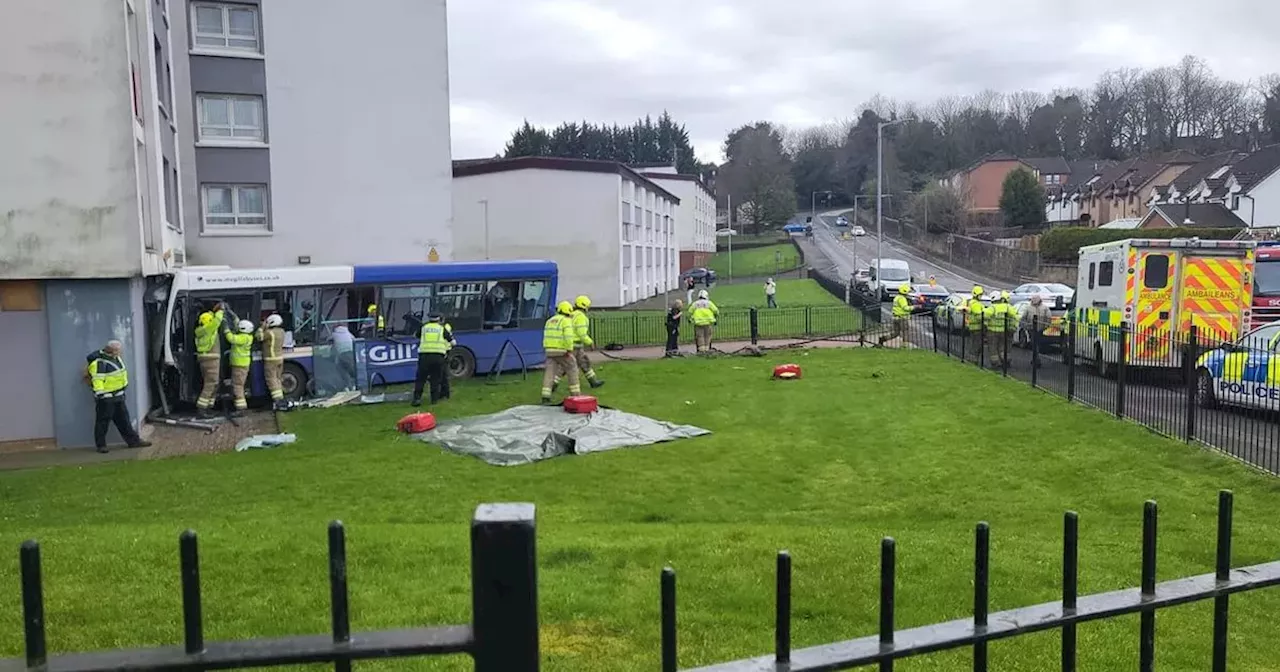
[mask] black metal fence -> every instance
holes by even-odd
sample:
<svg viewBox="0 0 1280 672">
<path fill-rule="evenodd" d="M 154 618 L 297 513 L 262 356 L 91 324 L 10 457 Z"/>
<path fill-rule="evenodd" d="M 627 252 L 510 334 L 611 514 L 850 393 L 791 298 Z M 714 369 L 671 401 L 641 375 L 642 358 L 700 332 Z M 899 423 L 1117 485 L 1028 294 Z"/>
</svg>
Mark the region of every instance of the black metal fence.
<svg viewBox="0 0 1280 672">
<path fill-rule="evenodd" d="M 1209 446 L 1271 474 L 1280 475 L 1280 341 L 1233 340 L 1224 334 L 1191 326 L 1186 332 L 1164 329 L 1132 329 L 1126 322 L 1118 325 L 1090 325 L 1069 319 L 1045 326 L 1036 321 L 1024 322 L 996 334 L 984 326 L 975 331 L 932 315 L 913 317 L 905 328 L 905 339 L 894 342 L 934 351 L 1024 381 L 1038 388 L 1138 423 L 1168 437 Z"/>
<path fill-rule="evenodd" d="M 720 308 L 714 336 L 718 342 L 750 342 L 757 345 L 760 341 L 804 339 L 853 340 L 865 337 L 867 331 L 875 328 L 881 321 L 880 302 L 873 297 L 854 291 L 850 286 L 810 270 L 809 275 L 843 303 L 835 305 L 781 305 L 777 307 L 736 307 Z M 616 345 L 635 347 L 658 346 L 666 343 L 668 334 L 667 315 L 659 311 L 594 311 L 591 316 L 590 334 L 597 347 Z M 685 345 L 693 343 L 693 329 L 687 314 L 680 324 L 677 343 Z"/>
<path fill-rule="evenodd" d="M 0 672 L 80 672 L 236 669 L 313 663 L 332 664 L 336 671 L 353 670 L 353 661 L 458 654 L 470 654 L 478 672 L 537 672 L 540 664 L 535 520 L 533 504 L 491 504 L 478 506 L 471 527 L 472 624 L 353 633 L 350 622 L 345 532 L 340 522 L 329 525 L 329 577 L 332 627 L 330 634 L 223 642 L 205 642 L 198 546 L 194 531 L 180 535 L 178 570 L 181 576 L 184 643 L 178 646 L 50 655 L 46 637 L 40 547 L 29 540 L 20 549 L 25 657 L 0 661 Z M 1216 565 L 1212 573 L 1157 583 L 1157 505 L 1148 500 L 1143 513 L 1140 587 L 1086 596 L 1078 595 L 1078 516 L 1067 511 L 1063 522 L 1062 600 L 990 614 L 990 526 L 980 522 L 975 529 L 973 617 L 896 631 L 896 546 L 892 537 L 881 540 L 879 632 L 872 636 L 797 650 L 792 650 L 792 557 L 784 550 L 777 558 L 774 654 L 702 668 L 708 672 L 841 670 L 874 663 L 889 671 L 897 659 L 971 646 L 974 670 L 987 670 L 989 642 L 1049 630 L 1061 631 L 1061 670 L 1075 671 L 1078 624 L 1140 613 L 1139 670 L 1154 670 L 1157 610 L 1213 598 L 1211 670 L 1226 672 L 1230 594 L 1280 585 L 1280 561 L 1233 569 L 1231 565 L 1233 498 L 1229 490 L 1219 493 Z M 661 670 L 675 672 L 678 668 L 675 570 L 666 567 L 661 574 Z"/>
<path fill-rule="evenodd" d="M 350 622 L 345 531 L 340 522 L 331 523 L 328 532 L 329 578 L 332 628 L 330 634 L 225 642 L 206 642 L 204 632 L 199 554 L 196 534 L 190 530 L 180 535 L 178 568 L 181 577 L 183 645 L 50 656 L 46 637 L 40 545 L 33 541 L 24 542 L 20 551 L 25 657 L 0 661 L 0 672 L 80 672 L 238 669 L 310 663 L 332 663 L 338 672 L 351 670 L 353 661 L 469 653 L 478 672 L 537 672 L 539 661 L 535 511 L 533 504 L 485 504 L 477 508 L 471 525 L 472 624 L 353 633 Z"/>
<path fill-rule="evenodd" d="M 972 648 L 974 671 L 987 671 L 989 642 L 1055 629 L 1061 632 L 1061 669 L 1065 672 L 1076 670 L 1078 624 L 1139 613 L 1139 671 L 1154 671 L 1158 610 L 1213 598 L 1211 671 L 1226 672 L 1228 659 L 1229 601 L 1231 594 L 1280 585 L 1280 561 L 1236 569 L 1231 568 L 1233 498 L 1230 491 L 1219 494 L 1216 564 L 1212 573 L 1157 583 L 1157 505 L 1153 500 L 1145 503 L 1142 527 L 1140 587 L 1079 597 L 1079 525 L 1077 513 L 1067 511 L 1063 520 L 1062 600 L 990 614 L 990 526 L 978 522 L 975 532 L 973 617 L 903 630 L 895 630 L 896 580 L 896 544 L 892 537 L 881 541 L 879 600 L 879 633 L 871 636 L 797 650 L 792 650 L 792 566 L 790 553 L 783 551 L 777 555 L 774 654 L 699 668 L 698 672 L 795 672 L 841 670 L 876 664 L 881 671 L 892 670 L 895 660 L 956 649 Z M 667 567 L 661 576 L 662 671 L 678 671 L 676 588 L 676 571 Z"/>
</svg>

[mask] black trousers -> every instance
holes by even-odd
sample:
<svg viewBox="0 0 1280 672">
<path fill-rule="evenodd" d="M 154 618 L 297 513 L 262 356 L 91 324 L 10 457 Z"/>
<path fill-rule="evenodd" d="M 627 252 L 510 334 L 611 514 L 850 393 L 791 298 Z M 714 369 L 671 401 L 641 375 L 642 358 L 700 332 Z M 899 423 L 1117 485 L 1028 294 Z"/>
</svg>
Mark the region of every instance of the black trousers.
<svg viewBox="0 0 1280 672">
<path fill-rule="evenodd" d="M 132 425 L 130 416 L 124 396 L 108 398 L 99 398 L 95 400 L 95 414 L 94 433 L 95 447 L 100 448 L 106 447 L 106 435 L 111 424 L 114 424 L 126 444 L 132 447 L 140 443 L 141 439 Z"/>
<path fill-rule="evenodd" d="M 674 352 L 678 350 L 678 346 L 679 330 L 678 326 L 668 326 L 667 329 L 666 352 Z"/>
<path fill-rule="evenodd" d="M 448 395 L 448 389 L 445 368 L 445 354 L 419 353 L 413 396 L 413 400 L 417 401 L 422 399 L 424 387 L 429 388 L 430 401 L 434 403 Z"/>
</svg>

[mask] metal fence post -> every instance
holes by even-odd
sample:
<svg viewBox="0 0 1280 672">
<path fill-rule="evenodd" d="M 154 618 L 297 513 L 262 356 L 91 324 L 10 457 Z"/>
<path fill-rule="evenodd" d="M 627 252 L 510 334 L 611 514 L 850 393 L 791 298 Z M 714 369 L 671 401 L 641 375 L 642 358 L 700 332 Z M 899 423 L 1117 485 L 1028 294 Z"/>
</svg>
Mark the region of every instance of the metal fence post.
<svg viewBox="0 0 1280 672">
<path fill-rule="evenodd" d="M 980 368 L 985 368 L 986 364 L 986 347 L 988 339 L 987 325 L 984 318 L 980 324 L 979 331 L 980 341 L 978 345 L 977 364 Z"/>
<path fill-rule="evenodd" d="M 759 338 L 758 309 L 754 306 L 749 309 L 749 318 L 750 340 L 753 345 L 757 345 Z"/>
<path fill-rule="evenodd" d="M 1066 397 L 1068 401 L 1073 401 L 1075 394 L 1075 369 L 1076 359 L 1075 355 L 1076 339 L 1076 331 L 1077 323 L 1073 320 L 1069 320 L 1067 323 L 1068 328 L 1067 341 L 1064 348 L 1064 357 L 1067 368 L 1067 390 Z"/>
<path fill-rule="evenodd" d="M 634 311 L 632 313 L 632 343 L 639 343 L 638 336 L 638 312 Z"/>
<path fill-rule="evenodd" d="M 1185 439 L 1188 443 L 1194 441 L 1196 434 L 1197 408 L 1199 388 L 1196 367 L 1196 361 L 1198 354 L 1198 327 L 1193 324 L 1190 328 L 1187 342 L 1184 346 L 1184 370 L 1185 382 L 1187 387 L 1186 394 L 1187 399 L 1185 425 Z"/>
<path fill-rule="evenodd" d="M 475 672 L 537 672 L 539 668 L 539 638 L 537 585 L 535 508 L 533 504 L 482 504 L 475 510 L 471 530 L 471 556 L 474 650 Z"/>
<path fill-rule="evenodd" d="M 936 328 L 931 328 L 933 344 L 933 349 L 935 353 L 938 352 L 939 348 L 938 337 Z M 930 319 L 932 320 L 932 316 Z"/>
<path fill-rule="evenodd" d="M 805 306 L 805 336 L 812 336 L 811 315 L 811 306 Z"/>
<path fill-rule="evenodd" d="M 31 669 L 43 669 L 47 663 L 47 645 L 46 636 L 40 548 L 36 541 L 28 540 L 21 545 L 20 552 L 21 583 L 23 610 L 25 655 L 27 667 Z"/>
<path fill-rule="evenodd" d="M 1040 364 L 1039 352 L 1040 348 L 1040 334 L 1041 328 L 1037 316 L 1032 315 L 1030 340 L 1031 352 L 1031 386 L 1034 388 L 1038 387 L 1038 371 Z"/>
<path fill-rule="evenodd" d="M 1009 363 L 1010 333 L 1008 329 L 1008 324 L 1007 313 L 1002 313 L 999 318 L 1006 321 L 1004 325 L 1005 329 L 1000 335 L 1002 352 L 1001 355 L 1001 368 L 1002 376 L 1007 377 Z"/>
<path fill-rule="evenodd" d="M 1121 340 L 1119 344 L 1118 361 L 1116 369 L 1116 381 L 1117 385 L 1116 398 L 1116 418 L 1125 418 L 1125 411 L 1126 371 L 1129 352 L 1129 344 L 1130 332 L 1128 322 L 1123 322 L 1120 327 Z"/>
</svg>

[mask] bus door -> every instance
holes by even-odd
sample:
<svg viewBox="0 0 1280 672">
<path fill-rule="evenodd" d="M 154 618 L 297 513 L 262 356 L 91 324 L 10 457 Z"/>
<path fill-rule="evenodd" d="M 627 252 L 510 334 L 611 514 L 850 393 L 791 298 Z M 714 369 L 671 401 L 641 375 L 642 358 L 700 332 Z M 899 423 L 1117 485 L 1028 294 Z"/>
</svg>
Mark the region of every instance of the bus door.
<svg viewBox="0 0 1280 672">
<path fill-rule="evenodd" d="M 184 387 L 184 398 L 193 400 L 198 397 L 203 383 L 199 368 L 195 346 L 195 330 L 201 313 L 214 309 L 220 304 L 226 304 L 226 310 L 223 317 L 222 330 L 236 330 L 238 321 L 245 319 L 251 320 L 256 313 L 257 293 L 250 290 L 236 293 L 218 294 L 204 294 L 188 298 L 187 314 L 189 319 L 187 332 L 183 340 L 183 346 L 188 351 L 185 357 L 178 359 L 183 370 L 192 371 Z M 221 356 L 220 393 L 230 394 L 229 343 L 219 334 L 218 345 Z M 177 338 L 174 339 L 175 358 L 177 358 Z"/>
</svg>

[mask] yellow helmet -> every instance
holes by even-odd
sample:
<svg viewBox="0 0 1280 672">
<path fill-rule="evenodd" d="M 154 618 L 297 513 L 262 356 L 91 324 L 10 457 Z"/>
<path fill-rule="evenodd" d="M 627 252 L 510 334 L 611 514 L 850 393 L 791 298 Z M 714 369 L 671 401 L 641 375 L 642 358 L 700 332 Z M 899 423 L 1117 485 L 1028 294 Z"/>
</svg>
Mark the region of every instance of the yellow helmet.
<svg viewBox="0 0 1280 672">
<path fill-rule="evenodd" d="M 369 304 L 366 310 L 367 314 L 372 315 L 377 312 L 377 308 L 376 304 Z"/>
<path fill-rule="evenodd" d="M 575 299 L 574 303 L 577 308 L 582 309 L 589 309 L 591 304 L 589 297 L 585 295 L 580 295 Z"/>
<path fill-rule="evenodd" d="M 1005 302 L 1007 302 L 1011 299 L 1011 295 L 1009 291 L 1002 291 L 1000 295 L 1000 299 Z"/>
<path fill-rule="evenodd" d="M 902 283 L 899 288 L 899 293 L 905 295 L 910 293 L 911 289 L 911 285 L 907 283 Z"/>
<path fill-rule="evenodd" d="M 571 314 L 573 312 L 573 308 L 572 304 L 568 301 L 562 301 L 558 304 L 557 309 L 560 314 L 567 315 Z"/>
<path fill-rule="evenodd" d="M 973 289 L 972 293 L 975 298 L 982 296 L 984 292 L 983 288 L 981 286 L 975 285 Z"/>
<path fill-rule="evenodd" d="M 213 316 L 210 312 L 205 312 L 200 314 L 198 319 L 200 326 L 206 326 L 213 320 Z"/>
</svg>

